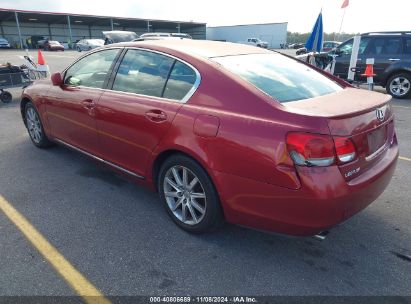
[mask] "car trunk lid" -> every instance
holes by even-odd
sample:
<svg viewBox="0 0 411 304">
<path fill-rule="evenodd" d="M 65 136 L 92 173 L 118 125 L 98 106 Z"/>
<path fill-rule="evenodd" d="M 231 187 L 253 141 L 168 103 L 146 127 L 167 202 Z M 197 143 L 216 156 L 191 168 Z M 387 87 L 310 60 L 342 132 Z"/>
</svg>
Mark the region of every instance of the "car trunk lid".
<svg viewBox="0 0 411 304">
<path fill-rule="evenodd" d="M 311 116 L 326 118 L 330 132 L 333 137 L 347 137 L 352 140 L 356 148 L 357 156 L 355 160 L 346 164 L 339 165 L 340 170 L 345 179 L 349 181 L 369 170 L 383 155 L 393 141 L 395 136 L 392 109 L 389 103 L 391 97 L 387 95 L 358 89 L 348 88 L 338 92 L 315 98 L 282 104 L 288 111 Z"/>
</svg>

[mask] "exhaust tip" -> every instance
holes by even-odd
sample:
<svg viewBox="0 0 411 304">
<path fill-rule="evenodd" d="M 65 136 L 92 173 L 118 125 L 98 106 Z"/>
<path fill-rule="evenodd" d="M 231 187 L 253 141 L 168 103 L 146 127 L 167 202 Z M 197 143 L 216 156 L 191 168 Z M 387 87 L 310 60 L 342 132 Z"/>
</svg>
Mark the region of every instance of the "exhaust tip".
<svg viewBox="0 0 411 304">
<path fill-rule="evenodd" d="M 328 231 L 324 231 L 320 232 L 320 233 L 313 236 L 313 238 L 319 241 L 324 241 L 327 237 L 330 232 Z"/>
</svg>

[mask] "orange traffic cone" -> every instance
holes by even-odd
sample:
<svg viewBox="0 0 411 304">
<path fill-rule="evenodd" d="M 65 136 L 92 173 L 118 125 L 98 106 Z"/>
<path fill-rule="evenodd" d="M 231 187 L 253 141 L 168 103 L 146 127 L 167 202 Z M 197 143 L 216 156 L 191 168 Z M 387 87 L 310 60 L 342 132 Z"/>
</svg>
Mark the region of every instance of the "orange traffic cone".
<svg viewBox="0 0 411 304">
<path fill-rule="evenodd" d="M 41 51 L 42 50 L 38 49 L 38 64 L 41 65 L 46 65 L 46 64 Z"/>
<path fill-rule="evenodd" d="M 49 68 L 46 64 L 44 58 L 40 49 L 38 49 L 38 61 L 37 70 L 43 79 L 49 76 Z"/>
<path fill-rule="evenodd" d="M 374 73 L 373 68 L 373 64 L 367 64 L 366 67 L 365 73 L 361 75 L 367 77 L 367 78 L 369 77 L 373 77 L 377 75 L 375 74 Z"/>
</svg>

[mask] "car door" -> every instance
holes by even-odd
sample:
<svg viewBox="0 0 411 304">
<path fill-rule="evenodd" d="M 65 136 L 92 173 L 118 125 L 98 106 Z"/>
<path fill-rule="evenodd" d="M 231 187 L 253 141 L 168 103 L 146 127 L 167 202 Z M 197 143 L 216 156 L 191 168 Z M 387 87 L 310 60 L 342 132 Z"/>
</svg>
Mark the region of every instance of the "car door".
<svg viewBox="0 0 411 304">
<path fill-rule="evenodd" d="M 189 66 L 166 55 L 139 49 L 129 49 L 119 65 L 115 76 L 111 81 L 112 90 L 105 91 L 99 101 L 96 109 L 97 127 L 100 137 L 101 149 L 104 153 L 103 158 L 112 163 L 138 175 L 144 176 L 148 159 L 151 153 L 168 131 L 176 114 L 186 100 L 186 95 L 190 93 L 197 79 L 197 73 Z"/>
<path fill-rule="evenodd" d="M 373 80 L 378 83 L 384 75 L 390 65 L 400 62 L 403 58 L 403 38 L 399 35 L 397 36 L 375 37 L 368 45 L 365 52 L 366 58 L 375 58 L 374 68 L 374 72 L 376 75 Z"/>
<path fill-rule="evenodd" d="M 46 108 L 48 120 L 51 130 L 52 136 L 77 148 L 95 155 L 99 155 L 99 150 L 98 139 L 95 122 L 95 106 L 103 91 L 102 89 L 106 83 L 110 74 L 111 68 L 121 49 L 117 48 L 100 51 L 93 53 L 82 58 L 67 69 L 64 75 L 64 80 L 62 86 L 52 86 L 48 94 L 46 102 Z"/>
</svg>

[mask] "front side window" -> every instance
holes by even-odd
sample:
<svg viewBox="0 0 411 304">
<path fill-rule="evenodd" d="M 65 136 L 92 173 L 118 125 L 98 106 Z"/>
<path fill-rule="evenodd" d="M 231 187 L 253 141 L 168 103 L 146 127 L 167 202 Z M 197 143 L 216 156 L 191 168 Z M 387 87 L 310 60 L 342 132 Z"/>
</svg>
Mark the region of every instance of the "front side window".
<svg viewBox="0 0 411 304">
<path fill-rule="evenodd" d="M 255 54 L 218 57 L 212 58 L 218 63 L 225 68 L 249 82 L 273 98 L 282 103 L 312 98 L 328 94 L 342 90 L 342 88 L 330 79 L 302 63 L 279 54 Z"/>
<path fill-rule="evenodd" d="M 353 39 L 351 39 L 351 40 L 341 45 L 338 49 L 342 55 L 351 55 L 353 46 Z M 359 51 L 358 55 L 363 55 L 369 43 L 370 39 L 367 37 L 362 37 L 360 42 Z"/>
<path fill-rule="evenodd" d="M 94 88 L 103 88 L 104 83 L 110 71 L 111 66 L 117 55 L 120 49 L 111 49 L 97 52 L 89 55 L 81 59 L 73 65 L 66 71 L 64 81 L 65 85 L 76 86 L 84 86 Z"/>
<path fill-rule="evenodd" d="M 139 50 L 128 50 L 121 63 L 116 76 L 113 86 L 113 90 L 125 92 L 129 92 L 138 94 L 158 97 L 162 97 L 164 88 L 172 66 L 175 60 L 169 57 L 159 54 L 151 52 Z"/>
</svg>

